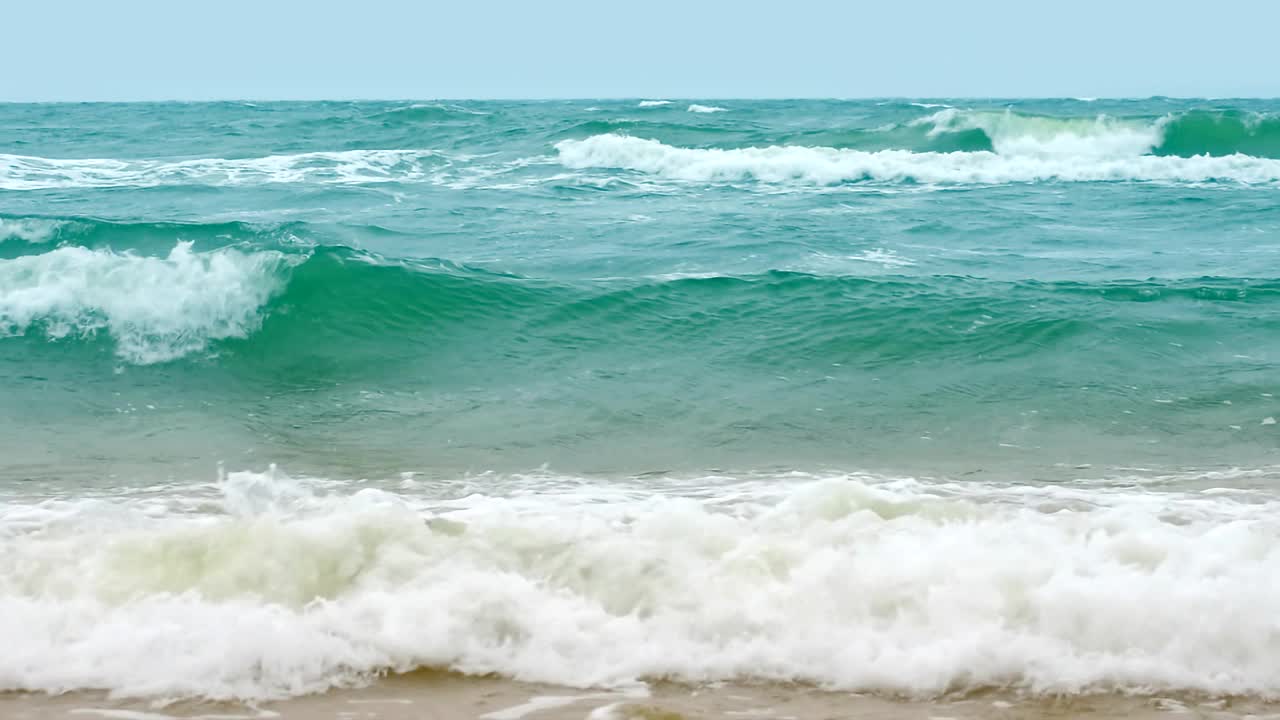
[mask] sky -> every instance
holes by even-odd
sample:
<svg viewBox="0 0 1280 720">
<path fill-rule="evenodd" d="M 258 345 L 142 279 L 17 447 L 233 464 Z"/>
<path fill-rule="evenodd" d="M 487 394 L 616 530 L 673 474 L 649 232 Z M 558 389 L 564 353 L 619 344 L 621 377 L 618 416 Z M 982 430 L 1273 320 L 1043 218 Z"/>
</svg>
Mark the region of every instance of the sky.
<svg viewBox="0 0 1280 720">
<path fill-rule="evenodd" d="M 1273 0 L 1076 0 L 1069 2 L 978 0 L 771 1 L 653 0 L 630 2 L 547 0 L 506 1 L 316 0 L 3 0 L 4 41 L 0 42 L 0 101 L 86 101 L 111 100 L 539 98 L 1010 97 L 1280 96 L 1280 52 L 1274 38 L 1280 23 L 1280 3 Z"/>
</svg>

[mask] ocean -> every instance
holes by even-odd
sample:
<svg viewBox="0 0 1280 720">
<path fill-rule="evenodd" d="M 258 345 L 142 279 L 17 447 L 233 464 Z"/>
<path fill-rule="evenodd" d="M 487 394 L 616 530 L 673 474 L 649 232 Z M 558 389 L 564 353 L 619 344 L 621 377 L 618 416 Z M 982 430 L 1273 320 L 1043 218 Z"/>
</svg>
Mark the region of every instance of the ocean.
<svg viewBox="0 0 1280 720">
<path fill-rule="evenodd" d="M 266 703 L 372 686 L 385 676 L 441 673 L 610 695 L 663 688 L 786 687 L 928 701 L 996 692 L 1001 698 L 1241 698 L 1264 703 L 1280 697 L 1280 360 L 1280 101 L 1189 99 L 749 101 L 642 100 L 89 104 L 0 104 L 0 638 L 0 692 L 102 695 L 115 703 Z"/>
</svg>

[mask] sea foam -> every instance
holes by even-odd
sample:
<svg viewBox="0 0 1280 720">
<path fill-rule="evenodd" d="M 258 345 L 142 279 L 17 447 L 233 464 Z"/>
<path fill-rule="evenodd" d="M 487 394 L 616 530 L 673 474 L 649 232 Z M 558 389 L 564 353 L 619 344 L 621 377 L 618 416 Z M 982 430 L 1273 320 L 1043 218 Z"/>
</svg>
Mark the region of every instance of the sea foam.
<svg viewBox="0 0 1280 720">
<path fill-rule="evenodd" d="M 55 239 L 66 229 L 75 224 L 70 221 L 29 217 L 13 218 L 6 218 L 0 217 L 0 243 L 10 240 L 18 240 L 33 244 L 40 244 L 49 242 Z"/>
<path fill-rule="evenodd" d="M 792 476 L 742 482 L 707 491 L 724 478 L 693 480 L 691 495 L 676 487 L 601 488 L 569 477 L 512 494 L 436 499 L 375 489 L 333 494 L 320 485 L 267 474 L 233 473 L 219 486 L 223 507 L 120 500 L 49 501 L 38 505 L 0 504 L 0 632 L 11 642 L 0 658 L 0 689 L 60 691 L 96 687 L 131 696 L 281 697 L 358 683 L 379 672 L 428 667 L 577 686 L 615 687 L 646 679 L 798 681 L 835 689 L 932 696 L 961 688 L 1012 688 L 1037 693 L 1185 691 L 1276 696 L 1280 648 L 1271 611 L 1280 601 L 1278 501 L 1239 492 L 1179 493 L 1097 487 L 960 484 L 862 476 Z"/>
<path fill-rule="evenodd" d="M 434 169 L 448 162 L 443 156 L 431 150 L 353 150 L 256 157 L 238 159 L 206 158 L 175 160 L 97 158 L 91 159 L 69 159 L 0 154 L 0 190 L 42 190 L 64 188 L 151 187 L 181 185 L 231 186 L 288 183 L 358 184 L 413 180 L 429 176 Z"/>
<path fill-rule="evenodd" d="M 166 257 L 153 257 L 73 246 L 61 247 L 42 254 L 0 260 L 0 336 L 39 332 L 52 339 L 107 333 L 114 341 L 117 355 L 128 361 L 143 364 L 166 361 L 203 349 L 211 340 L 245 336 L 260 324 L 262 306 L 284 286 L 286 270 L 301 259 L 275 251 L 244 252 L 233 248 L 197 253 L 189 242 L 179 242 Z"/>
<path fill-rule="evenodd" d="M 1018 114 L 1013 112 L 969 111 L 949 108 L 911 122 L 915 125 L 929 126 L 931 135 L 981 129 L 987 136 L 998 154 L 1016 156 L 1060 156 L 1094 158 L 1127 158 L 1147 154 L 1160 143 L 1162 136 L 1160 124 L 1142 120 L 1119 120 L 1104 115 L 1091 118 L 1061 118 Z"/>
<path fill-rule="evenodd" d="M 1171 183 L 1229 182 L 1259 184 L 1280 182 L 1280 160 L 1236 155 L 1221 157 L 1169 157 L 1146 155 L 1075 154 L 1053 151 L 1006 155 L 995 152 L 962 152 L 946 153 L 888 150 L 873 152 L 826 147 L 778 146 L 727 149 L 675 147 L 655 140 L 606 133 L 579 140 L 565 140 L 556 144 L 561 164 L 574 169 L 602 168 L 631 170 L 674 180 L 713 182 L 748 181 L 825 185 L 853 182 L 952 184 L 993 184 L 1022 182 L 1151 181 Z M 1061 148 L 1066 141 L 1054 141 L 1037 147 Z"/>
</svg>

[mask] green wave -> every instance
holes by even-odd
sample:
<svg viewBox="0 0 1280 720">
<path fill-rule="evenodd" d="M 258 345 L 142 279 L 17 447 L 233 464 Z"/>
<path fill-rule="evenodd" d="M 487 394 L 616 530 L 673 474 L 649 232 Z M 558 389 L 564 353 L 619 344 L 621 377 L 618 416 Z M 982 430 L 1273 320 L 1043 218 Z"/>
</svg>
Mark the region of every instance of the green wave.
<svg viewBox="0 0 1280 720">
<path fill-rule="evenodd" d="M 1153 154 L 1184 157 L 1198 155 L 1223 156 L 1235 154 L 1269 158 L 1280 158 L 1280 118 L 1236 111 L 1213 112 L 1209 111 L 1192 111 L 1169 120 L 1163 127 L 1163 139 Z"/>
<path fill-rule="evenodd" d="M 747 368 L 856 362 L 863 365 L 930 362 L 983 365 L 999 358 L 1050 357 L 1079 343 L 1102 343 L 1140 355 L 1146 348 L 1144 333 L 1156 327 L 1165 343 L 1196 343 L 1216 333 L 1212 318 L 1248 305 L 1251 321 L 1280 330 L 1280 279 L 1213 277 L 1195 279 L 1092 282 L 1005 281 L 944 275 L 862 277 L 778 271 L 739 275 L 552 281 L 492 272 L 440 259 L 394 259 L 351 248 L 343 237 L 392 234 L 377 226 L 344 228 L 291 223 L 128 223 L 79 218 L 1 217 L 0 258 L 26 266 L 1 268 L 0 281 L 18 283 L 11 306 L 0 305 L 0 327 L 31 342 L 94 346 L 94 358 L 109 346 L 128 362 L 193 362 L 292 374 L 300 363 L 340 374 L 371 365 L 449 357 L 445 374 L 496 358 L 518 359 L 526 368 L 577 362 L 584 353 L 624 363 L 658 353 Z M 166 287 L 196 287 L 184 303 L 170 309 L 158 300 L 142 309 L 122 299 L 140 291 L 159 293 Z M 52 300 L 28 286 L 42 278 L 54 283 Z M 59 272 L 88 278 L 86 286 L 59 284 Z M 16 340 L 0 337 L 0 356 Z"/>
<path fill-rule="evenodd" d="M 1207 328 L 1184 324 L 1180 315 L 1245 304 L 1274 325 L 1280 322 L 1280 281 L 1215 277 L 1177 281 L 1013 283 L 949 276 L 879 278 L 828 276 L 778 271 L 755 275 L 687 278 L 582 286 L 498 275 L 441 261 L 390 262 L 345 249 L 324 248 L 293 271 L 286 290 L 271 305 L 260 331 L 247 339 L 226 341 L 223 346 L 241 360 L 266 361 L 313 349 L 312 356 L 356 364 L 446 355 L 478 362 L 515 358 L 532 366 L 572 364 L 584 354 L 635 360 L 657 352 L 730 366 L 759 367 L 855 362 L 867 366 L 934 361 L 967 364 L 1032 356 L 1051 357 L 1078 342 L 1114 342 L 1140 354 L 1146 339 L 1130 331 L 1137 320 L 1190 343 L 1206 337 Z M 1160 306 L 1154 312 L 1135 306 Z"/>
<path fill-rule="evenodd" d="M 191 242 L 204 249 L 231 246 L 258 247 L 299 252 L 321 245 L 355 246 L 364 240 L 403 236 L 402 232 L 371 224 L 322 224 L 299 221 L 266 222 L 150 221 L 109 220 L 86 216 L 41 216 L 0 214 L 0 259 L 9 259 L 47 251 L 53 247 L 68 245 L 90 248 L 116 248 L 139 254 L 164 255 L 173 248 L 175 240 Z"/>
<path fill-rule="evenodd" d="M 457 441 L 482 456 L 524 447 L 537 458 L 546 447 L 581 448 L 622 436 L 740 453 L 772 447 L 771 461 L 825 448 L 838 456 L 857 433 L 889 442 L 895 434 L 988 422 L 1009 428 L 1008 402 L 1020 408 L 1057 407 L 1063 423 L 1093 423 L 1141 400 L 1145 422 L 1165 422 L 1152 398 L 1181 398 L 1218 425 L 1225 398 L 1241 408 L 1270 389 L 1265 361 L 1280 330 L 1280 279 L 1219 277 L 1091 282 L 1004 281 L 949 275 L 859 277 L 778 271 L 737 275 L 561 282 L 496 273 L 440 259 L 396 260 L 337 245 L 267 250 L 234 245 L 163 258 L 65 246 L 44 253 L 66 253 L 98 285 L 50 305 L 54 313 L 0 339 L 0 375 L 17 405 L 51 418 L 70 412 L 97 423 L 172 397 L 171 420 L 200 435 L 213 417 L 225 433 L 247 433 L 279 453 L 336 458 L 362 442 L 392 460 L 421 442 L 427 455 Z M 139 291 L 157 297 L 142 304 L 119 300 Z M 147 284 L 129 278 L 135 267 L 148 276 Z M 141 415 L 129 427 L 152 427 Z M 99 304 L 74 310 L 86 297 Z"/>
<path fill-rule="evenodd" d="M 1193 110 L 1160 117 L 1120 117 L 1101 115 L 1090 117 L 1066 117 L 991 110 L 973 111 L 948 109 L 907 122 L 870 130 L 823 131 L 788 140 L 810 144 L 823 144 L 867 150 L 904 149 L 919 152 L 1027 152 L 1050 151 L 1062 154 L 1094 154 L 1106 156 L 1129 156 L 1147 154 L 1178 157 L 1244 155 L 1263 158 L 1280 158 L 1280 117 L 1240 111 Z"/>
<path fill-rule="evenodd" d="M 642 137 L 657 138 L 671 144 L 701 147 L 730 147 L 750 139 L 751 135 L 742 128 L 724 126 L 709 122 L 700 124 L 696 122 L 683 123 L 635 119 L 594 119 L 574 123 L 547 134 L 547 138 L 552 141 L 568 139 L 584 139 L 597 135 L 614 133 Z"/>
<path fill-rule="evenodd" d="M 439 103 L 428 103 L 396 107 L 380 111 L 370 115 L 369 119 L 391 126 L 402 124 L 413 124 L 447 122 L 472 122 L 492 117 L 492 113 L 468 109 L 462 106 Z"/>
<path fill-rule="evenodd" d="M 971 129 L 960 131 L 940 133 L 930 133 L 931 128 L 923 125 L 902 124 L 888 127 L 867 129 L 857 128 L 815 130 L 784 135 L 778 139 L 779 144 L 859 150 L 871 152 L 887 150 L 910 150 L 916 152 L 990 152 L 994 150 L 991 138 L 981 129 Z"/>
</svg>

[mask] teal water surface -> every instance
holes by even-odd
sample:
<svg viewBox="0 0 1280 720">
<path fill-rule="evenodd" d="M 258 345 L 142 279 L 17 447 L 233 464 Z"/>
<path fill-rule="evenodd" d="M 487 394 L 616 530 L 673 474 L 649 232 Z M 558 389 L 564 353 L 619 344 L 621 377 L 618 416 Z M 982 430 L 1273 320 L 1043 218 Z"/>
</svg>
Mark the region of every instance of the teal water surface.
<svg viewBox="0 0 1280 720">
<path fill-rule="evenodd" d="M 669 101 L 98 104 L 0 105 L 0 451 L 5 479 L 169 477 L 278 462 L 300 472 L 347 476 L 552 469 L 569 473 L 814 469 L 1046 478 L 1087 468 L 1201 469 L 1270 466 L 1280 454 L 1280 373 L 1280 102 L 1151 99 L 1126 101 Z"/>
</svg>

